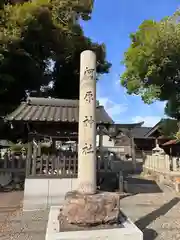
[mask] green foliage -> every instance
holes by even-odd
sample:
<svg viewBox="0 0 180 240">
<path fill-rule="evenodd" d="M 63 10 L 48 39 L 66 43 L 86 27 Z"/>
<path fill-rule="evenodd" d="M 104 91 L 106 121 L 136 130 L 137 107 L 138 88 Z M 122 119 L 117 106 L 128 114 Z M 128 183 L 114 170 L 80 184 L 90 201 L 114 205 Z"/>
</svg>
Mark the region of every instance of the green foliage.
<svg viewBox="0 0 180 240">
<path fill-rule="evenodd" d="M 180 102 L 179 98 L 180 84 L 180 30 L 179 13 L 178 11 L 171 17 L 167 17 L 158 22 L 157 21 L 147 20 L 142 23 L 137 31 L 130 36 L 131 40 L 131 44 L 125 53 L 123 63 L 125 65 L 126 69 L 124 73 L 121 77 L 121 84 L 127 88 L 127 93 L 140 95 L 144 102 L 149 104 L 156 100 L 167 101 L 166 114 L 177 119 L 180 117 L 179 110 Z"/>
<path fill-rule="evenodd" d="M 162 135 L 166 137 L 175 138 L 176 133 L 177 133 L 179 128 L 178 127 L 178 121 L 174 119 L 162 119 L 160 123 L 159 129 L 161 134 Z"/>
<path fill-rule="evenodd" d="M 21 153 L 23 149 L 27 151 L 28 146 L 26 145 L 28 144 L 12 144 L 10 147 L 11 152 L 16 153 Z"/>
<path fill-rule="evenodd" d="M 177 131 L 176 135 L 175 133 L 175 138 L 178 140 L 180 140 L 180 131 Z"/>
<path fill-rule="evenodd" d="M 87 49 L 94 50 L 97 54 L 98 65 L 97 70 L 98 74 L 108 73 L 111 64 L 106 61 L 106 50 L 104 44 L 93 43 L 89 38 L 85 37 L 82 29 L 79 23 L 80 19 L 86 20 L 90 19 L 93 6 L 93 0 L 84 1 L 82 0 L 35 0 L 31 1 L 25 0 L 3 0 L 4 4 L 0 6 L 0 95 L 0 113 L 5 114 L 18 104 L 25 96 L 26 91 L 36 91 L 38 96 L 44 94 L 62 98 L 79 98 L 79 58 L 81 51 Z M 54 88 L 49 90 L 48 87 L 43 94 L 40 87 L 47 86 L 51 81 L 54 82 Z M 50 68 L 53 60 L 55 66 Z"/>
<path fill-rule="evenodd" d="M 179 93 L 175 93 L 168 101 L 165 108 L 165 113 L 173 118 L 178 120 L 179 122 L 180 118 L 180 100 L 178 94 Z"/>
</svg>

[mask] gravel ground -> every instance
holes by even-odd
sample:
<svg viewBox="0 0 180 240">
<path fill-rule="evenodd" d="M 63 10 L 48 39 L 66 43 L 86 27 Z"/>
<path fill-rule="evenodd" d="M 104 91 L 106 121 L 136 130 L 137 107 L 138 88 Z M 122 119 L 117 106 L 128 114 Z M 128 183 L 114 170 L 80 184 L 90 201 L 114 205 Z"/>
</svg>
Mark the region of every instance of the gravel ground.
<svg viewBox="0 0 180 240">
<path fill-rule="evenodd" d="M 48 211 L 43 211 L 23 212 L 22 209 L 23 191 L 19 192 L 1 192 L 0 195 L 0 240 L 45 240 L 45 234 L 48 216 Z"/>
<path fill-rule="evenodd" d="M 20 210 L 15 213 L 17 214 L 15 214 L 9 218 L 8 225 L 5 227 L 3 233 L 1 230 L 0 239 L 1 240 L 45 240 L 45 236 L 47 223 L 48 219 L 48 211 L 39 211 L 23 212 L 21 208 Z"/>
<path fill-rule="evenodd" d="M 9 222 L 11 218 L 15 216 L 16 214 L 21 208 L 23 196 L 23 192 L 21 191 L 15 191 L 13 192 L 0 192 L 0 239 L 4 234 L 6 231 L 6 230 L 10 228 Z"/>
</svg>

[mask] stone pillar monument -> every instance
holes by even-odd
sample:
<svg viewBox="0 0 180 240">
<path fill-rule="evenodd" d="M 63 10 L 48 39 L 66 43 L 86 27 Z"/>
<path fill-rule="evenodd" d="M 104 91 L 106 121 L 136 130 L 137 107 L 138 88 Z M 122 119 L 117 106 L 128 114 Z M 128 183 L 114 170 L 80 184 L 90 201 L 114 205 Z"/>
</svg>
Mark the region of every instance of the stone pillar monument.
<svg viewBox="0 0 180 240">
<path fill-rule="evenodd" d="M 67 193 L 65 199 L 66 199 L 60 215 L 69 222 L 68 223 L 80 226 L 84 226 L 88 229 L 92 229 L 91 226 L 96 226 L 112 222 L 118 223 L 120 214 L 119 201 L 119 194 L 107 192 L 96 192 L 96 56 L 93 52 L 88 50 L 81 53 L 80 72 L 80 84 L 79 119 L 79 129 L 78 160 L 78 184 L 77 191 Z M 89 237 L 89 239 L 94 239 L 95 234 L 93 237 Z M 103 240 L 108 237 L 102 237 Z"/>
<path fill-rule="evenodd" d="M 79 137 L 78 150 L 78 192 L 85 194 L 94 194 L 96 191 L 96 57 L 95 53 L 89 50 L 81 52 L 80 67 L 80 86 L 79 109 L 79 134 L 78 139 Z"/>
</svg>

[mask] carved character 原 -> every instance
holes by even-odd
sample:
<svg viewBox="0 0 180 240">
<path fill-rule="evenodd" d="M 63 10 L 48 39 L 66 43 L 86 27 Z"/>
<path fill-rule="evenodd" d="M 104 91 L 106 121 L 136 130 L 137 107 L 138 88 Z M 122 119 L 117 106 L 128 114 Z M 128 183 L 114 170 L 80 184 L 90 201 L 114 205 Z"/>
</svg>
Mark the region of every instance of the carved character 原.
<svg viewBox="0 0 180 240">
<path fill-rule="evenodd" d="M 94 99 L 92 91 L 87 91 L 84 97 L 84 100 L 89 103 L 92 103 L 90 102 L 94 100 Z"/>
</svg>

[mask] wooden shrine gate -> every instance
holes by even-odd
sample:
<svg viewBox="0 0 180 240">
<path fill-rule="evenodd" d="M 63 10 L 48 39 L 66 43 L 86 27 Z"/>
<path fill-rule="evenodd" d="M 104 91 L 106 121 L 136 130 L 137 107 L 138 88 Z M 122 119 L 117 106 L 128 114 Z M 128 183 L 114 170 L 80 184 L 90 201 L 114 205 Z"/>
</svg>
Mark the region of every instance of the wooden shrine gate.
<svg viewBox="0 0 180 240">
<path fill-rule="evenodd" d="M 23 189 L 25 178 L 77 178 L 78 166 L 78 156 L 77 152 L 69 151 L 57 151 L 56 153 L 46 154 L 41 154 L 39 157 L 36 153 L 29 155 L 25 156 L 21 155 L 17 156 L 12 154 L 13 155 L 7 155 L 2 159 L 0 159 L 0 184 L 2 188 L 16 189 L 17 188 Z M 118 178 L 117 173 L 113 172 L 109 165 L 105 163 L 105 159 L 104 158 L 100 160 L 100 156 L 97 156 L 97 185 L 99 185 L 106 179 L 106 185 L 114 178 L 115 182 L 114 184 L 118 187 Z"/>
<path fill-rule="evenodd" d="M 78 156 L 77 152 L 64 151 L 60 151 L 55 154 L 43 154 L 40 156 L 35 157 L 27 158 L 27 162 L 26 175 L 29 178 L 58 178 L 72 178 L 77 177 L 78 160 Z"/>
</svg>

